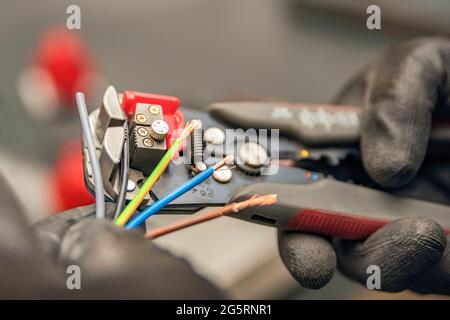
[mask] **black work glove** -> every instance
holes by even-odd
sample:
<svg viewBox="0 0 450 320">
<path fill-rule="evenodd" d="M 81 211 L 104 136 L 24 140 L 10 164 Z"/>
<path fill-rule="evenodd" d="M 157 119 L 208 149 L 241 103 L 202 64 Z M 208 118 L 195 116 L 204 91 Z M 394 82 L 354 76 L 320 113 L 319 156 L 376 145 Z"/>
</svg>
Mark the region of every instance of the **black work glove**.
<svg viewBox="0 0 450 320">
<path fill-rule="evenodd" d="M 188 263 L 159 248 L 136 231 L 127 231 L 112 224 L 111 219 L 101 221 L 94 218 L 95 206 L 80 207 L 43 220 L 32 227 L 28 226 L 22 212 L 4 181 L 0 176 L 0 277 L 1 281 L 0 298 L 6 299 L 23 298 L 53 299 L 93 298 L 104 299 L 216 299 L 222 297 L 218 290 L 209 282 L 195 273 Z M 67 279 L 72 274 L 65 274 L 68 265 L 78 265 L 81 271 L 81 290 L 71 290 L 67 289 Z M 111 217 L 113 206 L 107 206 L 107 216 Z"/>
<path fill-rule="evenodd" d="M 440 163 L 432 160 L 423 165 L 427 149 L 433 117 L 449 111 L 450 85 L 450 40 L 445 37 L 434 37 L 413 40 L 393 47 L 349 82 L 335 102 L 339 104 L 349 104 L 363 107 L 365 111 L 362 126 L 361 149 L 363 166 L 368 174 L 380 187 L 395 188 L 394 193 L 450 204 L 450 163 Z M 423 212 L 424 218 L 404 218 L 390 223 L 362 242 L 334 239 L 331 244 L 329 240 L 315 235 L 281 232 L 279 239 L 280 254 L 291 274 L 303 285 L 310 288 L 321 288 L 332 278 L 336 265 L 347 276 L 365 285 L 369 275 L 366 269 L 371 265 L 379 266 L 381 271 L 381 290 L 394 292 L 409 289 L 423 293 L 450 294 L 450 246 L 441 226 L 426 217 L 428 212 Z"/>
</svg>

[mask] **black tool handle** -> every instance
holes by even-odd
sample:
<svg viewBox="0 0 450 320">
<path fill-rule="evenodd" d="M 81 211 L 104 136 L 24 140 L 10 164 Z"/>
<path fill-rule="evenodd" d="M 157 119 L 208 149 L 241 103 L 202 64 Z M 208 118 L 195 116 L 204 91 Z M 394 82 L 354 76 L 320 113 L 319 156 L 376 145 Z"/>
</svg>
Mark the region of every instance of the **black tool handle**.
<svg viewBox="0 0 450 320">
<path fill-rule="evenodd" d="M 433 219 L 443 227 L 448 235 L 450 231 L 450 207 L 434 203 L 395 196 L 369 188 L 345 183 L 330 179 L 322 179 L 310 184 L 300 185 L 265 183 L 254 184 L 237 190 L 230 201 L 239 201 L 250 197 L 256 194 L 269 194 L 274 193 L 278 195 L 278 202 L 274 205 L 267 207 L 255 207 L 247 209 L 232 215 L 245 220 L 263 224 L 273 225 L 281 229 L 298 231 L 355 240 L 364 239 L 389 222 L 402 217 L 410 216 L 427 217 Z"/>
<path fill-rule="evenodd" d="M 270 102 L 240 102 L 211 104 L 208 109 L 212 116 L 238 128 L 253 128 L 280 129 L 281 133 L 291 137 L 304 144 L 311 146 L 331 145 L 330 146 L 354 144 L 359 140 L 363 108 L 347 105 L 316 104 L 308 103 L 288 103 L 282 102 L 278 103 Z M 434 124 L 430 139 L 431 143 L 445 144 L 450 145 L 450 122 L 441 121 Z"/>
</svg>

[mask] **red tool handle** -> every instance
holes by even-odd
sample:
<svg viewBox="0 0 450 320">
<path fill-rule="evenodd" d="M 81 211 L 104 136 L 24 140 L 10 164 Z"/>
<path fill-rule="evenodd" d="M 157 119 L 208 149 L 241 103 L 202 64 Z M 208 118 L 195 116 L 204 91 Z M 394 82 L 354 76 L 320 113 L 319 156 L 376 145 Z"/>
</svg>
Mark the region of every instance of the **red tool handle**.
<svg viewBox="0 0 450 320">
<path fill-rule="evenodd" d="M 326 236 L 335 237 L 346 239 L 355 240 L 365 239 L 373 233 L 389 222 L 389 220 L 384 219 L 372 218 L 363 216 L 351 215 L 344 213 L 327 211 L 316 209 L 302 209 L 291 219 L 287 228 L 287 229 L 302 232 L 318 234 Z"/>
<path fill-rule="evenodd" d="M 273 225 L 281 229 L 313 233 L 331 237 L 336 237 L 353 240 L 365 239 L 380 228 L 391 221 L 402 217 L 413 216 L 428 217 L 439 223 L 444 229 L 446 233 L 450 235 L 450 207 L 434 203 L 394 196 L 383 192 L 372 189 L 328 179 L 323 179 L 311 184 L 305 185 L 297 185 L 262 183 L 246 187 L 237 191 L 231 201 L 237 201 L 255 194 L 277 193 L 278 197 L 278 203 L 269 207 L 258 207 L 246 209 L 233 216 L 253 222 Z"/>
</svg>

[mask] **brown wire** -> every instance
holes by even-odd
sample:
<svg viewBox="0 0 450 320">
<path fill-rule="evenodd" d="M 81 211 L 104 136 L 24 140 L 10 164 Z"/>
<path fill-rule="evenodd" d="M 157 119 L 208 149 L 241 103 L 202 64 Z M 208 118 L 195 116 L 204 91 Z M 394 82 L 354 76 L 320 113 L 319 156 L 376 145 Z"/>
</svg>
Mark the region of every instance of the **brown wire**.
<svg viewBox="0 0 450 320">
<path fill-rule="evenodd" d="M 230 204 L 220 208 L 211 211 L 201 215 L 189 217 L 175 222 L 171 224 L 152 230 L 146 233 L 145 237 L 148 238 L 154 239 L 172 232 L 203 222 L 213 219 L 217 218 L 224 215 L 237 212 L 250 207 L 259 206 L 266 206 L 274 204 L 277 202 L 277 194 L 269 194 L 267 195 L 260 195 L 262 196 L 254 195 L 249 199 L 239 202 Z"/>
<path fill-rule="evenodd" d="M 218 170 L 219 169 L 228 163 L 234 160 L 234 154 L 233 156 L 232 154 L 227 156 L 220 161 L 214 165 L 214 170 Z"/>
</svg>

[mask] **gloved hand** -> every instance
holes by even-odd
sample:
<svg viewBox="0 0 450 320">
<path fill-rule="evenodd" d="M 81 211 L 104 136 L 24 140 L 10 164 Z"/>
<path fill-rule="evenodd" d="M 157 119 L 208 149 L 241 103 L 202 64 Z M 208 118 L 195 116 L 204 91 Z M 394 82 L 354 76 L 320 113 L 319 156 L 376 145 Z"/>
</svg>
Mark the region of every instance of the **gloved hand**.
<svg viewBox="0 0 450 320">
<path fill-rule="evenodd" d="M 347 84 L 335 103 L 362 106 L 365 110 L 362 127 L 361 148 L 363 165 L 368 174 L 376 183 L 385 188 L 405 187 L 391 191 L 400 194 L 450 204 L 450 164 L 431 161 L 422 167 L 425 158 L 433 117 L 450 110 L 450 40 L 445 37 L 434 37 L 413 40 L 391 48 Z M 279 246 L 282 259 L 293 276 L 303 285 L 310 288 L 321 288 L 331 279 L 337 265 L 343 273 L 365 285 L 368 277 L 367 266 L 376 265 L 381 268 L 381 290 L 394 292 L 409 289 L 424 293 L 450 294 L 450 244 L 439 225 L 426 217 L 425 211 L 424 218 L 405 218 L 390 223 L 362 242 L 335 239 L 331 242 L 327 239 L 314 235 L 280 232 Z"/>
<path fill-rule="evenodd" d="M 43 220 L 32 228 L 27 225 L 24 216 L 4 180 L 0 176 L 0 203 L 2 207 L 0 213 L 0 277 L 2 284 L 0 290 L 0 299 L 27 298 L 48 299 L 52 298 L 65 299 L 81 298 L 86 299 L 94 298 L 107 299 L 217 299 L 222 297 L 217 288 L 200 276 L 195 273 L 188 263 L 159 248 L 150 241 L 143 238 L 137 231 L 127 232 L 113 225 L 110 219 L 101 221 L 94 218 L 95 206 L 90 206 L 77 208 Z M 81 290 L 68 290 L 66 282 L 70 274 L 65 273 L 67 265 L 78 265 L 81 270 Z M 107 216 L 111 217 L 113 207 L 107 206 Z"/>
</svg>

